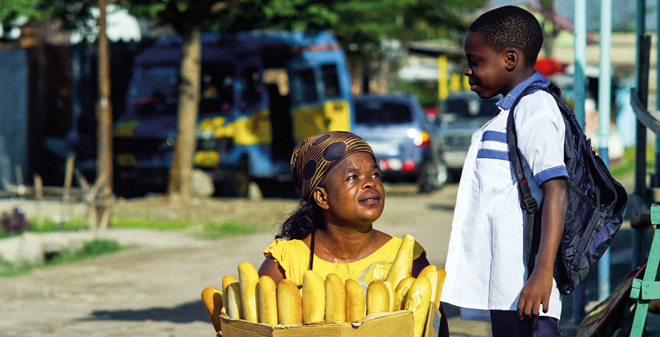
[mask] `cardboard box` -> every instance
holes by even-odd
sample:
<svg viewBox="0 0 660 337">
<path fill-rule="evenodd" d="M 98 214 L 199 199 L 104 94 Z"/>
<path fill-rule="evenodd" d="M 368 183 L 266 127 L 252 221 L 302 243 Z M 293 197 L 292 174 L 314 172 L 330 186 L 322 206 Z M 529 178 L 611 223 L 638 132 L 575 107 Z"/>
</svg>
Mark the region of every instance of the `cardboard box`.
<svg viewBox="0 0 660 337">
<path fill-rule="evenodd" d="M 332 337 L 370 337 L 374 336 L 385 337 L 414 337 L 413 324 L 413 316 L 411 311 L 399 311 L 390 313 L 379 313 L 366 316 L 360 323 L 330 324 L 308 325 L 276 326 L 275 327 L 265 324 L 248 322 L 243 320 L 231 320 L 225 316 L 221 316 L 222 332 L 222 337 L 304 337 L 309 336 Z M 424 337 L 437 337 L 440 325 L 440 314 L 436 306 L 432 303 L 427 320 Z"/>
</svg>

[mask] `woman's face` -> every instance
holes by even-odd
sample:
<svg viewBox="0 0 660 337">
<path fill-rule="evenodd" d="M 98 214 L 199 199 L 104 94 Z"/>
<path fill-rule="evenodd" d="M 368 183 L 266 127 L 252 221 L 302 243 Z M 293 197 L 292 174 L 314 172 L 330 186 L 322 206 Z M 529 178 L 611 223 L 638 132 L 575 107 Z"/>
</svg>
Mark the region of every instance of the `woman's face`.
<svg viewBox="0 0 660 337">
<path fill-rule="evenodd" d="M 357 152 L 345 158 L 328 172 L 321 185 L 326 192 L 326 201 L 321 207 L 326 210 L 326 221 L 336 225 L 351 225 L 359 227 L 365 225 L 370 225 L 379 218 L 383 211 L 385 200 L 385 193 L 381 179 L 381 172 L 373 157 L 367 152 Z"/>
</svg>

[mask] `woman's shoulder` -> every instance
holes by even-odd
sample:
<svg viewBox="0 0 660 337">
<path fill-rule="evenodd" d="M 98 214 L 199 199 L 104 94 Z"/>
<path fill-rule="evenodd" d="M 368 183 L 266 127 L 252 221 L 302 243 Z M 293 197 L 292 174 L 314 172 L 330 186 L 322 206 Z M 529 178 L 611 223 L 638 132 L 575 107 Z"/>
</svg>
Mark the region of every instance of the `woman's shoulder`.
<svg viewBox="0 0 660 337">
<path fill-rule="evenodd" d="M 296 254 L 305 251 L 309 251 L 309 248 L 306 243 L 302 240 L 295 239 L 289 240 L 276 239 L 264 250 L 264 254 L 267 258 L 269 256 L 273 256 L 276 260 L 284 254 Z"/>
</svg>

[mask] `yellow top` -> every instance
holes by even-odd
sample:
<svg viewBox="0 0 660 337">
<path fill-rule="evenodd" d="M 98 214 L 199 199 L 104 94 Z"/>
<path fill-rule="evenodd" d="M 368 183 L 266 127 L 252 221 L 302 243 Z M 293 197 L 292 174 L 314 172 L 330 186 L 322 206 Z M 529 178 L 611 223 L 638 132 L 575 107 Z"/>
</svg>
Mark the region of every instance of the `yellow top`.
<svg viewBox="0 0 660 337">
<path fill-rule="evenodd" d="M 366 286 L 374 279 L 384 280 L 394 260 L 402 242 L 400 238 L 392 237 L 389 241 L 369 256 L 357 261 L 345 263 L 340 261 L 330 262 L 323 260 L 315 255 L 313 263 L 313 270 L 318 273 L 324 278 L 331 273 L 337 274 L 345 281 L 350 278 L 358 281 L 361 285 Z M 285 277 L 300 286 L 303 281 L 303 275 L 309 268 L 310 249 L 302 240 L 282 240 L 276 239 L 264 252 L 265 257 L 272 256 L 285 271 Z M 425 250 L 419 243 L 415 242 L 413 258 L 417 260 Z"/>
</svg>

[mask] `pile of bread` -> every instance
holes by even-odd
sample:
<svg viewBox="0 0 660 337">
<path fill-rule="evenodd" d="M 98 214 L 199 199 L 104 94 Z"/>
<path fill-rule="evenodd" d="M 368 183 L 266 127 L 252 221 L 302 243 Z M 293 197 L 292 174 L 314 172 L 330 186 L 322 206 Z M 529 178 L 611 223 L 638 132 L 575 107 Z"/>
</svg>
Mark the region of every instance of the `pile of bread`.
<svg viewBox="0 0 660 337">
<path fill-rule="evenodd" d="M 317 273 L 309 269 L 304 275 L 301 291 L 292 280 L 283 279 L 277 286 L 269 276 L 259 277 L 256 268 L 248 262 L 241 263 L 238 267 L 238 279 L 228 274 L 222 280 L 223 291 L 213 287 L 208 287 L 203 290 L 201 295 L 216 332 L 221 331 L 220 314 L 232 319 L 238 319 L 275 326 L 280 325 L 313 324 L 359 322 L 367 315 L 375 313 L 408 310 L 413 312 L 414 337 L 420 337 L 423 333 L 428 311 L 432 301 L 438 306 L 445 274 L 443 269 L 438 269 L 433 265 L 429 265 L 421 271 L 417 278 L 412 278 L 413 251 L 415 240 L 411 235 L 405 235 L 401 246 L 385 280 L 374 280 L 369 283 L 366 292 L 357 281 L 349 279 L 344 282 L 337 274 L 328 274 L 325 280 Z"/>
</svg>

